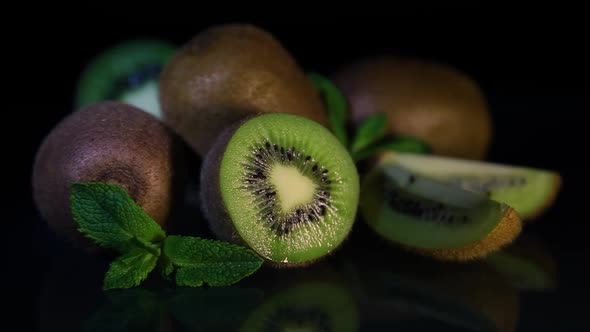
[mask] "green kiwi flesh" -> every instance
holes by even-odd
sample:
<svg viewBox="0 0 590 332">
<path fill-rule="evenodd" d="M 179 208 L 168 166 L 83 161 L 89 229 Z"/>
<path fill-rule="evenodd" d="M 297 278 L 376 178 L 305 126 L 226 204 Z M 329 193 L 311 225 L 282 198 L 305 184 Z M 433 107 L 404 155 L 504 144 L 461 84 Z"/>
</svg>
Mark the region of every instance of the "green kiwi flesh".
<svg viewBox="0 0 590 332">
<path fill-rule="evenodd" d="M 358 309 L 354 298 L 348 289 L 335 283 L 323 281 L 300 283 L 274 294 L 261 304 L 243 324 L 241 331 L 358 331 L 359 319 Z"/>
<path fill-rule="evenodd" d="M 379 158 L 384 161 L 402 166 L 415 173 L 455 184 L 468 190 L 486 193 L 490 198 L 507 204 L 514 208 L 521 219 L 531 219 L 543 212 L 543 210 L 552 204 L 560 187 L 561 179 L 558 173 L 547 170 L 460 159 L 448 157 L 407 153 L 386 153 Z"/>
<path fill-rule="evenodd" d="M 237 125 L 237 129 L 232 129 L 221 135 L 205 159 L 201 173 L 201 181 L 203 188 L 201 192 L 203 209 L 214 233 L 220 238 L 245 243 L 261 256 L 280 265 L 296 265 L 313 261 L 335 250 L 349 234 L 357 211 L 359 191 L 359 181 L 356 168 L 347 151 L 329 131 L 314 121 L 296 115 L 271 113 L 248 118 Z"/>
<path fill-rule="evenodd" d="M 364 221 L 376 232 L 383 237 L 394 242 L 416 248 L 432 249 L 461 248 L 477 242 L 486 237 L 510 212 L 509 206 L 489 199 L 483 194 L 464 190 L 456 186 L 426 177 L 414 174 L 394 163 L 382 162 L 369 171 L 362 183 L 361 189 L 363 193 L 360 199 L 360 208 Z"/>
<path fill-rule="evenodd" d="M 161 119 L 158 89 L 158 82 L 160 74 L 164 66 L 174 54 L 176 47 L 163 41 L 144 39 L 124 42 L 109 48 L 93 58 L 86 67 L 79 79 L 76 104 L 77 108 L 106 100 L 114 100 L 129 103 Z"/>
</svg>

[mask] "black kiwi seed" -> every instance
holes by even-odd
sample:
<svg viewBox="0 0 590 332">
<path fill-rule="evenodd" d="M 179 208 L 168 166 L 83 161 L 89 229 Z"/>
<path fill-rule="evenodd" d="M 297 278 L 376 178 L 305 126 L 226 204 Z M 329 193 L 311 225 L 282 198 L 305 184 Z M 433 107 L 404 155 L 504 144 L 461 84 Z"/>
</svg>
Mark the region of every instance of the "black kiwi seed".
<svg viewBox="0 0 590 332">
<path fill-rule="evenodd" d="M 306 222 L 314 222 L 323 220 L 331 204 L 329 200 L 331 196 L 327 185 L 331 183 L 328 170 L 315 163 L 310 171 L 306 166 L 313 158 L 309 155 L 303 154 L 294 147 L 286 148 L 277 144 L 272 144 L 268 141 L 252 147 L 252 153 L 255 157 L 245 162 L 244 167 L 251 170 L 244 175 L 243 182 L 245 186 L 252 189 L 252 193 L 259 198 L 259 219 L 267 224 L 279 236 L 287 234 Z M 275 190 L 268 180 L 268 170 L 276 163 L 296 167 L 304 175 L 308 176 L 317 186 L 313 201 L 298 207 L 290 211 L 283 211 L 279 208 Z"/>
</svg>

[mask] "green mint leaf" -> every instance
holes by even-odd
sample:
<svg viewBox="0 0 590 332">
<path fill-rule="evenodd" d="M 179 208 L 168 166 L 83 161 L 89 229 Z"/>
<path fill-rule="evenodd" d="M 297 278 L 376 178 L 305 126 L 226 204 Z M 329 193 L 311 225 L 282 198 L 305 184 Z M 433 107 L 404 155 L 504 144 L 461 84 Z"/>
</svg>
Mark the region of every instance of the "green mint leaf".
<svg viewBox="0 0 590 332">
<path fill-rule="evenodd" d="M 382 113 L 376 113 L 378 114 L 373 114 L 365 119 L 359 126 L 356 131 L 350 150 L 352 154 L 355 154 L 366 148 L 372 144 L 378 141 L 384 137 L 386 128 L 386 115 Z"/>
<path fill-rule="evenodd" d="M 260 268 L 264 260 L 247 248 L 219 241 L 180 236 L 168 236 L 164 243 L 164 256 L 171 261 L 175 268 L 175 278 L 178 286 L 200 286 L 206 283 L 212 286 L 224 286 L 233 284 L 250 275 Z"/>
<path fill-rule="evenodd" d="M 71 183 L 71 203 L 72 215 L 79 226 L 79 230 L 87 236 L 102 246 L 115 249 L 125 253 L 129 248 L 140 247 L 150 250 L 154 255 L 153 244 L 163 241 L 166 235 L 159 225 L 139 206 L 131 198 L 124 189 L 116 185 L 96 182 L 97 183 Z"/>
<path fill-rule="evenodd" d="M 308 73 L 308 77 L 312 82 L 320 94 L 328 114 L 331 130 L 344 147 L 348 147 L 348 137 L 346 127 L 347 108 L 348 108 L 346 99 L 340 91 L 332 82 L 322 75 L 315 73 Z"/>
<path fill-rule="evenodd" d="M 368 147 L 352 155 L 353 159 L 355 162 L 375 156 L 378 152 L 391 151 L 405 153 L 428 154 L 432 152 L 430 146 L 423 141 L 419 139 L 411 137 L 397 137 L 395 138 L 387 138 Z"/>
<path fill-rule="evenodd" d="M 147 278 L 148 274 L 155 268 L 158 261 L 158 256 L 141 249 L 132 249 L 127 253 L 123 254 L 112 262 L 105 276 L 103 283 L 103 289 L 106 290 L 119 288 L 120 289 L 130 288 L 138 285 Z"/>
</svg>

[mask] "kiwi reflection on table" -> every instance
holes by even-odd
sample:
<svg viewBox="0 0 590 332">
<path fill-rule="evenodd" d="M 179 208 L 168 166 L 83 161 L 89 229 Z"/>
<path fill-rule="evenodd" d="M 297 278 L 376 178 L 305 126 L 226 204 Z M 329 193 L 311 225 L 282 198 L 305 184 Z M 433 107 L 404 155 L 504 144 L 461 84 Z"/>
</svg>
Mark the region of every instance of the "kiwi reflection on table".
<svg viewBox="0 0 590 332">
<path fill-rule="evenodd" d="M 72 251 L 65 254 L 54 265 L 45 279 L 40 293 L 39 312 L 40 330 L 83 331 L 115 330 L 140 331 L 279 331 L 291 329 L 326 331 L 359 331 L 381 329 L 417 330 L 428 327 L 438 330 L 513 332 L 518 324 L 520 292 L 550 291 L 555 284 L 554 263 L 551 255 L 538 239 L 527 237 L 517 241 L 504 251 L 520 255 L 520 264 L 488 260 L 469 264 L 440 263 L 393 248 L 379 248 L 375 245 L 359 250 L 345 249 L 342 255 L 336 256 L 305 269 L 276 269 L 265 267 L 252 277 L 237 285 L 228 287 L 172 288 L 157 277 L 152 278 L 143 286 L 129 290 L 101 291 L 101 278 L 109 263 L 94 256 Z M 541 285 L 538 280 L 552 280 Z"/>
</svg>

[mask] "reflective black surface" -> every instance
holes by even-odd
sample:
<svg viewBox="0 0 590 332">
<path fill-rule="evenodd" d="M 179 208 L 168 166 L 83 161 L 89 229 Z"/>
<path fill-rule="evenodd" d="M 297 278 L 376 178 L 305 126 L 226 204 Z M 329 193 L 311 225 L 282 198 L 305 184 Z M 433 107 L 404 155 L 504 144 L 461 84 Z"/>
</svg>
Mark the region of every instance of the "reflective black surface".
<svg viewBox="0 0 590 332">
<path fill-rule="evenodd" d="M 590 110 L 585 25 L 584 10 L 553 7 L 540 13 L 534 8 L 461 9 L 424 6 L 421 10 L 399 8 L 363 17 L 314 14 L 298 15 L 288 19 L 214 15 L 205 10 L 137 17 L 132 14 L 50 16 L 29 22 L 32 32 L 20 34 L 16 55 L 22 63 L 15 67 L 25 82 L 10 83 L 26 95 L 22 98 L 8 98 L 6 127 L 23 124 L 22 133 L 9 138 L 18 162 L 8 181 L 17 181 L 8 204 L 16 211 L 5 219 L 6 229 L 4 276 L 13 277 L 7 284 L 18 330 L 61 331 L 189 331 L 280 330 L 281 325 L 297 329 L 309 325 L 327 330 L 397 331 L 588 331 L 587 235 L 590 228 L 586 215 L 588 110 Z M 487 160 L 557 170 L 563 175 L 563 188 L 553 207 L 540 219 L 526 226 L 523 236 L 514 245 L 529 248 L 529 264 L 502 266 L 501 262 L 484 261 L 471 264 L 444 264 L 411 255 L 375 237 L 359 222 L 342 248 L 320 264 L 298 270 L 274 270 L 266 267 L 234 286 L 226 288 L 179 289 L 155 275 L 139 288 L 126 291 L 101 292 L 100 285 L 109 260 L 86 255 L 68 247 L 49 232 L 35 210 L 29 186 L 33 156 L 42 139 L 60 119 L 71 111 L 76 80 L 87 59 L 116 42 L 140 36 L 165 38 L 180 44 L 211 23 L 250 21 L 274 32 L 306 68 L 328 74 L 359 57 L 382 53 L 418 56 L 449 63 L 469 73 L 480 83 L 490 103 L 495 129 L 494 140 Z M 178 227 L 173 234 L 198 233 L 204 230 L 194 211 L 184 218 L 191 223 Z M 31 256 L 21 257 L 22 248 L 31 248 Z"/>
</svg>

